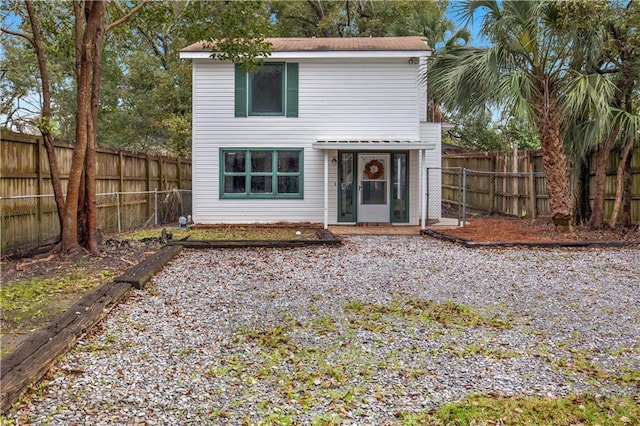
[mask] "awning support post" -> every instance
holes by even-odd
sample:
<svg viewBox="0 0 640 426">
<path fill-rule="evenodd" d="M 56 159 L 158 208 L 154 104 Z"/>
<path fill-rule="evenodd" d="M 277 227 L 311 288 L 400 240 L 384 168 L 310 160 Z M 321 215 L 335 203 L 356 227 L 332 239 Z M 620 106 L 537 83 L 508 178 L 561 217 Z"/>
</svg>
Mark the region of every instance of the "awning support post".
<svg viewBox="0 0 640 426">
<path fill-rule="evenodd" d="M 426 213 L 426 202 L 427 198 L 426 195 L 427 191 L 426 184 L 426 176 L 427 172 L 426 167 L 426 150 L 420 150 L 421 166 L 420 171 L 421 203 L 421 229 L 424 230 L 426 229 L 426 224 L 427 220 Z"/>
<path fill-rule="evenodd" d="M 324 218 L 323 223 L 324 229 L 328 229 L 328 216 L 329 208 L 328 204 L 329 199 L 328 192 L 329 163 L 329 151 L 325 149 L 324 154 Z"/>
</svg>

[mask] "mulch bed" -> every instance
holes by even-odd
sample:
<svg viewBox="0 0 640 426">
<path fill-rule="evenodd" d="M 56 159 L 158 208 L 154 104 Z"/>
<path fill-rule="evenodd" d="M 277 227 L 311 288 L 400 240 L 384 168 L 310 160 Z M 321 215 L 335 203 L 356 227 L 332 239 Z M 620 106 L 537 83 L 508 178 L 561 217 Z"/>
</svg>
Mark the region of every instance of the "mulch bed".
<svg viewBox="0 0 640 426">
<path fill-rule="evenodd" d="M 640 227 L 636 226 L 630 229 L 625 228 L 609 229 L 605 228 L 593 230 L 580 226 L 575 227 L 572 233 L 557 233 L 551 221 L 521 219 L 498 217 L 470 218 L 464 227 L 438 228 L 430 228 L 424 233 L 437 238 L 460 243 L 468 247 L 489 246 L 564 246 L 569 247 L 606 246 L 620 246 L 640 244 Z"/>
</svg>

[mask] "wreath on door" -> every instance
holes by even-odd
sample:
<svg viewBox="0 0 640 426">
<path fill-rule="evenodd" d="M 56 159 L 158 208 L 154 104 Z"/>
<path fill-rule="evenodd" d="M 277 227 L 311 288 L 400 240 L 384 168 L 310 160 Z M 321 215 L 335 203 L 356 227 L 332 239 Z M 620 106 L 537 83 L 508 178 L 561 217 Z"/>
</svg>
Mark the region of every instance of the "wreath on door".
<svg viewBox="0 0 640 426">
<path fill-rule="evenodd" d="M 374 159 L 365 164 L 364 171 L 365 175 L 371 180 L 375 180 L 379 178 L 383 175 L 384 171 L 384 165 L 378 160 Z"/>
</svg>

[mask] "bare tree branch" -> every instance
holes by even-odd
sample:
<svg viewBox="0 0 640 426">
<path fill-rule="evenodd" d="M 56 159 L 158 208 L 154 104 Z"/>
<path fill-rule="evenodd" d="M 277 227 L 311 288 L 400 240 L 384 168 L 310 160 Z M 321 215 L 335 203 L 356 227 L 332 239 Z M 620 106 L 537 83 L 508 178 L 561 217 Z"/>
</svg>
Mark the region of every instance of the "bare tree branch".
<svg viewBox="0 0 640 426">
<path fill-rule="evenodd" d="M 142 0 L 139 4 L 132 8 L 129 12 L 119 19 L 106 26 L 104 32 L 107 33 L 114 28 L 130 19 L 139 9 L 141 9 L 148 0 Z"/>
<path fill-rule="evenodd" d="M 7 34 L 24 38 L 25 39 L 33 46 L 34 46 L 34 42 L 32 37 L 30 37 L 26 34 L 21 32 L 10 30 L 6 28 L 0 28 L 0 31 Z"/>
</svg>

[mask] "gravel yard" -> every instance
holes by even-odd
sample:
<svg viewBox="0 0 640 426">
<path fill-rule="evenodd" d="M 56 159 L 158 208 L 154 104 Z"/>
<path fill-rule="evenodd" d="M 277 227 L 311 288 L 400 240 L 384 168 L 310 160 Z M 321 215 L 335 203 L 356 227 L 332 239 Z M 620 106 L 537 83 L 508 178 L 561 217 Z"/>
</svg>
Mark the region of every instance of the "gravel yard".
<svg viewBox="0 0 640 426">
<path fill-rule="evenodd" d="M 185 251 L 151 281 L 144 291 L 133 290 L 130 298 L 111 312 L 101 327 L 60 360 L 46 386 L 10 414 L 18 423 L 55 424 L 233 424 L 292 421 L 295 425 L 332 421 L 359 424 L 395 424 L 410 413 L 426 411 L 473 394 L 565 396 L 570 394 L 637 395 L 640 366 L 640 252 L 637 248 L 572 250 L 471 249 L 417 236 L 351 236 L 342 247 Z"/>
</svg>

